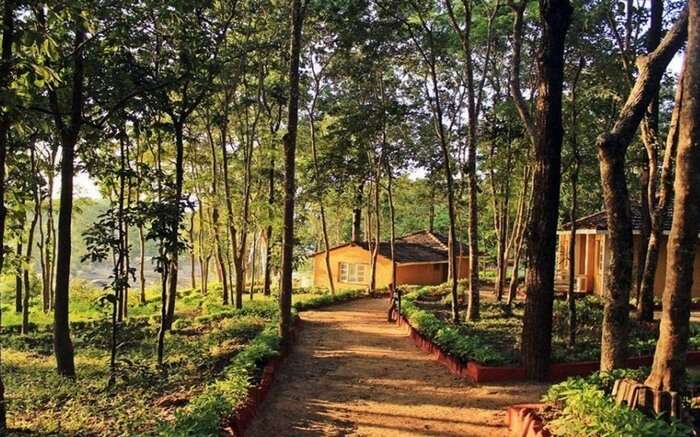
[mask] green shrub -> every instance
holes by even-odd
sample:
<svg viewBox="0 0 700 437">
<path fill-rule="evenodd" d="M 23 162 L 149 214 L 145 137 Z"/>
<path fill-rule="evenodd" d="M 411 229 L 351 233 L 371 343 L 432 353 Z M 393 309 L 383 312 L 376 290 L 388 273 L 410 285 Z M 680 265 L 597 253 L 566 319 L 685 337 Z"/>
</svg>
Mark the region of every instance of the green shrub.
<svg viewBox="0 0 700 437">
<path fill-rule="evenodd" d="M 643 381 L 649 373 L 649 369 L 645 367 L 635 369 L 614 369 L 610 371 L 601 372 L 597 372 L 585 377 L 571 377 L 560 383 L 551 386 L 543 397 L 543 402 L 551 403 L 555 404 L 563 401 L 569 392 L 579 390 L 585 386 L 592 386 L 601 390 L 606 394 L 610 394 L 613 388 L 614 382 L 618 379 L 628 378 L 638 381 Z"/>
<path fill-rule="evenodd" d="M 548 429 L 558 436 L 563 437 L 595 436 L 618 437 L 627 437 L 633 435 L 637 437 L 651 437 L 664 436 L 668 437 L 683 436 L 692 436 L 692 430 L 674 418 L 669 422 L 659 418 L 649 418 L 640 411 L 630 409 L 625 406 L 616 404 L 609 399 L 604 390 L 593 384 L 580 382 L 580 385 L 558 393 L 558 396 L 564 405 L 557 417 L 548 423 Z"/>
<path fill-rule="evenodd" d="M 415 303 L 416 299 L 424 295 L 420 288 L 419 290 L 404 297 L 401 308 L 402 313 L 419 333 L 432 341 L 443 351 L 464 363 L 470 360 L 485 364 L 504 364 L 509 362 L 510 358 L 504 355 L 480 338 L 478 334 L 468 332 L 469 327 L 454 325 L 441 320 L 433 313 L 419 308 Z"/>
<path fill-rule="evenodd" d="M 335 294 L 327 294 L 319 295 L 303 301 L 298 301 L 293 304 L 293 308 L 298 312 L 309 310 L 337 303 L 348 301 L 364 295 L 366 291 L 357 289 L 358 290 L 346 290 L 340 291 Z"/>
<path fill-rule="evenodd" d="M 220 419 L 232 413 L 235 409 L 245 398 L 249 388 L 255 384 L 260 370 L 270 359 L 278 354 L 280 341 L 275 325 L 271 325 L 258 334 L 245 350 L 236 356 L 229 366 L 225 369 L 223 378 L 208 385 L 201 394 L 196 397 L 186 406 L 175 412 L 175 418 L 172 422 L 161 424 L 160 434 L 166 436 L 218 436 Z"/>
</svg>

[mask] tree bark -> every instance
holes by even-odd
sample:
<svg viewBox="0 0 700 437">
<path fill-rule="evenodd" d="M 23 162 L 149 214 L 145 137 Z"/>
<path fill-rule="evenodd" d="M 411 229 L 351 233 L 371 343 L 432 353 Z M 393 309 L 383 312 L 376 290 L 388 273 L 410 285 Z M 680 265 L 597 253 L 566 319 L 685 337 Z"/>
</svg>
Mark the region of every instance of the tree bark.
<svg viewBox="0 0 700 437">
<path fill-rule="evenodd" d="M 211 207 L 211 229 L 214 235 L 215 255 L 218 268 L 221 275 L 222 293 L 222 302 L 225 306 L 229 304 L 229 286 L 224 259 L 222 251 L 222 243 L 219 230 L 219 211 L 217 206 L 218 200 L 218 171 L 217 154 L 212 133 L 209 128 L 207 131 L 209 137 L 211 158 L 210 161 L 212 175 L 211 188 L 213 201 Z M 222 130 L 222 137 L 221 141 L 225 142 L 225 135 Z M 223 160 L 224 165 L 227 165 L 227 159 Z M 225 148 L 221 152 L 226 153 Z M 224 179 L 227 181 L 227 177 Z"/>
<path fill-rule="evenodd" d="M 3 11 L 2 51 L 0 55 L 0 91 L 8 93 L 12 78 L 12 53 L 14 38 L 14 12 L 15 4 L 14 0 L 5 0 Z M 5 167 L 8 135 L 11 124 L 10 112 L 1 107 L 2 113 L 0 117 L 0 271 L 4 263 L 4 240 L 6 211 L 5 204 Z M 7 424 L 6 417 L 5 390 L 0 367 L 0 435 L 5 433 Z M 2 312 L 0 308 L 0 330 L 1 328 Z M 2 355 L 0 350 L 0 366 L 2 365 L 1 359 Z"/>
<path fill-rule="evenodd" d="M 648 321 L 648 312 L 653 318 L 654 296 L 654 285 L 664 224 L 664 216 L 671 202 L 673 190 L 673 164 L 675 160 L 676 150 L 678 142 L 679 120 L 680 109 L 682 105 L 683 75 L 681 74 L 675 97 L 675 102 L 665 148 L 660 184 L 661 184 L 659 196 L 651 216 L 652 226 L 643 269 L 638 318 L 643 321 Z"/>
<path fill-rule="evenodd" d="M 512 236 L 514 249 L 513 266 L 511 270 L 511 275 L 508 292 L 507 307 L 511 308 L 517 292 L 517 287 L 519 279 L 519 267 L 524 241 L 526 224 L 529 220 L 529 216 L 532 209 L 532 199 L 533 193 L 530 189 L 531 181 L 532 177 L 530 167 L 526 165 L 523 172 L 523 186 L 520 197 L 516 219 Z"/>
<path fill-rule="evenodd" d="M 60 135 L 62 147 L 60 204 L 58 221 L 57 252 L 62 255 L 56 261 L 56 276 L 54 310 L 54 351 L 56 359 L 58 373 L 64 376 L 75 378 L 75 372 L 73 346 L 70 336 L 69 311 L 69 284 L 70 276 L 71 240 L 72 236 L 71 229 L 73 198 L 73 182 L 75 149 L 82 124 L 82 110 L 84 102 L 84 62 L 83 53 L 86 31 L 82 16 L 76 16 L 75 21 L 75 33 L 73 47 L 73 63 L 70 126 L 65 126 L 59 111 L 57 95 L 54 90 L 50 92 L 55 120 Z"/>
<path fill-rule="evenodd" d="M 23 249 L 23 244 L 20 235 L 16 244 L 15 252 L 15 256 L 18 263 L 15 270 L 15 313 L 22 313 L 22 284 L 23 286 L 22 277 L 22 272 L 21 261 Z M 24 229 L 26 218 L 26 213 L 24 213 L 20 223 L 22 231 Z"/>
<path fill-rule="evenodd" d="M 646 267 L 646 262 L 653 223 L 652 215 L 656 205 L 655 199 L 657 184 L 657 155 L 659 112 L 659 95 L 658 90 L 648 108 L 645 117 L 645 129 L 643 129 L 642 137 L 646 152 L 643 156 L 642 170 L 641 215 L 641 235 L 637 263 L 637 276 L 636 281 L 638 320 L 651 322 L 653 318 L 653 289 L 650 297 L 648 294 L 650 289 L 645 289 L 647 295 L 642 297 L 643 284 Z M 648 53 L 654 52 L 661 40 L 663 21 L 663 0 L 651 0 L 650 7 L 650 24 L 646 44 Z M 653 266 L 655 271 L 656 264 L 654 261 Z"/>
<path fill-rule="evenodd" d="M 291 343 L 291 318 L 293 258 L 294 238 L 295 169 L 298 117 L 299 93 L 299 71 L 303 17 L 302 0 L 291 0 L 291 21 L 292 25 L 290 47 L 289 84 L 289 93 L 287 131 L 283 139 L 285 163 L 284 194 L 283 233 L 281 273 L 281 285 L 279 299 L 280 316 L 279 327 L 282 350 L 287 350 Z"/>
<path fill-rule="evenodd" d="M 651 372 L 645 384 L 657 390 L 680 391 L 684 380 L 688 345 L 691 292 L 693 283 L 694 263 L 698 237 L 698 222 L 700 222 L 700 2 L 696 0 L 689 0 L 690 13 L 688 28 L 688 44 L 685 55 L 685 64 L 679 123 L 678 148 L 676 158 L 676 166 L 673 222 L 668 244 L 667 280 L 663 296 L 663 304 L 659 340 L 657 344 Z"/>
<path fill-rule="evenodd" d="M 27 244 L 25 258 L 25 264 L 23 268 L 23 279 L 24 287 L 22 309 L 22 316 L 21 333 L 25 335 L 29 333 L 29 309 L 31 289 L 29 264 L 31 263 L 34 243 L 34 235 L 38 220 L 40 210 L 35 204 L 34 214 L 28 230 L 27 239 Z"/>
<path fill-rule="evenodd" d="M 585 64 L 585 58 L 581 57 L 572 83 L 571 102 L 571 141 L 573 160 L 570 179 L 572 195 L 570 214 L 570 221 L 571 225 L 569 251 L 569 272 L 567 298 L 569 317 L 569 324 L 568 347 L 573 348 L 576 342 L 576 336 L 577 320 L 575 296 L 576 264 L 576 238 L 577 226 L 576 226 L 578 202 L 578 184 L 581 159 L 578 144 L 578 89 L 577 87 L 581 72 Z"/>
<path fill-rule="evenodd" d="M 563 134 L 561 100 L 563 83 L 565 38 L 573 10 L 569 0 L 540 0 L 540 10 L 542 26 L 542 40 L 538 57 L 539 86 L 537 101 L 537 132 L 534 150 L 533 210 L 528 223 L 528 269 L 526 277 L 526 298 L 522 337 L 522 360 L 529 378 L 542 380 L 546 377 L 550 363 L 556 238 L 559 201 L 561 154 Z"/>
<path fill-rule="evenodd" d="M 311 139 L 312 160 L 313 160 L 315 182 L 319 189 L 318 200 L 324 245 L 324 260 L 326 267 L 328 283 L 331 294 L 335 295 L 335 287 L 330 259 L 330 246 L 327 226 L 327 222 L 323 197 L 323 190 L 320 190 L 320 170 L 318 160 L 318 156 L 316 140 L 315 111 L 317 99 L 320 92 L 320 78 L 313 72 L 314 79 L 314 95 L 310 106 L 308 110 Z"/>
<path fill-rule="evenodd" d="M 179 224 L 183 213 L 181 204 L 183 187 L 184 173 L 184 122 L 181 117 L 173 122 L 173 126 L 175 137 L 176 154 L 175 161 L 175 190 L 172 201 L 174 202 L 173 214 L 175 214 L 171 228 L 170 243 L 174 248 L 170 254 L 168 285 L 167 305 L 166 318 L 163 322 L 166 330 L 171 329 L 174 320 L 176 299 L 177 295 L 179 266 L 178 264 L 179 252 L 177 248 L 179 240 Z"/>
<path fill-rule="evenodd" d="M 616 368 L 624 367 L 626 363 L 629 319 L 629 299 L 632 282 L 632 229 L 628 191 L 625 176 L 625 157 L 627 148 L 632 140 L 649 104 L 658 90 L 662 76 L 668 64 L 685 40 L 687 29 L 687 8 L 674 26 L 670 29 L 657 49 L 649 55 L 638 60 L 638 77 L 611 131 L 599 137 L 597 143 L 605 205 L 607 214 L 608 238 L 610 242 L 611 256 L 604 293 L 604 312 L 601 351 L 601 370 L 606 371 Z"/>
<path fill-rule="evenodd" d="M 270 296 L 271 292 L 271 279 L 272 257 L 272 239 L 273 231 L 272 224 L 268 222 L 265 232 L 265 257 L 263 291 L 263 296 Z M 275 161 L 274 158 L 270 160 L 270 167 L 268 171 L 268 205 L 271 212 L 274 205 L 274 175 Z M 271 223 L 272 218 L 271 216 L 267 218 Z"/>
</svg>

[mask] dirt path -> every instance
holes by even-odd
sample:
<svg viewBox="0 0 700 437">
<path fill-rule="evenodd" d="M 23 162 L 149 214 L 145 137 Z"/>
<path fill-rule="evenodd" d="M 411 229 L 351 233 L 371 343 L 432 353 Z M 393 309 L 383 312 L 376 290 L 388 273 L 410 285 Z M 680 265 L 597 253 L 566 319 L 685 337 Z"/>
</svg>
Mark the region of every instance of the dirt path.
<svg viewBox="0 0 700 437">
<path fill-rule="evenodd" d="M 475 385 L 452 376 L 447 369 L 416 348 L 403 330 L 386 322 L 386 301 L 382 299 L 363 299 L 323 310 L 303 313 L 304 326 L 298 342 L 279 373 L 269 396 L 247 434 L 262 437 L 285 436 L 381 436 L 404 435 L 439 436 L 499 436 L 507 434 L 503 423 L 505 405 L 536 401 L 544 389 L 541 385 L 524 384 L 510 385 Z"/>
</svg>

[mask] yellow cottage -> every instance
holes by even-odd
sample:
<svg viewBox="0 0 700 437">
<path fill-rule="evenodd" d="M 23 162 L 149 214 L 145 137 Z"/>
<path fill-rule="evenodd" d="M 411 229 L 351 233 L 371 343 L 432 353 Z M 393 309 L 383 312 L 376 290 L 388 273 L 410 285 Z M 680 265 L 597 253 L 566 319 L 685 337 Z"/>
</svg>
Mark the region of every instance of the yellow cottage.
<svg viewBox="0 0 700 437">
<path fill-rule="evenodd" d="M 437 285 L 446 281 L 448 273 L 448 238 L 435 232 L 421 231 L 398 237 L 395 242 L 395 250 L 397 266 L 397 285 Z M 359 288 L 369 286 L 371 271 L 371 258 L 370 245 L 366 242 L 349 242 L 329 249 L 331 270 L 336 288 Z M 392 263 L 390 242 L 381 242 L 379 246 L 379 255 L 377 261 L 376 288 L 385 288 L 391 283 L 392 271 Z M 318 287 L 328 287 L 328 277 L 325 260 L 325 250 L 312 254 L 313 264 L 313 286 Z M 469 270 L 469 260 L 467 250 L 465 245 L 458 243 L 456 247 L 458 255 L 458 278 L 467 278 Z"/>
</svg>

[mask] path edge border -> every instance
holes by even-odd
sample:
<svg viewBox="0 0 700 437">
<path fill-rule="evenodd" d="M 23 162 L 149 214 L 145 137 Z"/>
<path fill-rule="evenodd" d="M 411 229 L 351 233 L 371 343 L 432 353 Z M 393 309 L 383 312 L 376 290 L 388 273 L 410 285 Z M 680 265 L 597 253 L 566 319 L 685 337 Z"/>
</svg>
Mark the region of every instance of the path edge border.
<svg viewBox="0 0 700 437">
<path fill-rule="evenodd" d="M 392 313 L 398 327 L 405 326 L 408 334 L 416 346 L 424 352 L 433 356 L 437 361 L 446 366 L 453 375 L 470 380 L 476 383 L 518 381 L 527 381 L 526 369 L 521 366 L 485 366 L 472 361 L 463 362 L 444 351 L 431 340 L 422 335 L 410 322 L 404 315 L 397 316 L 395 308 Z M 555 363 L 550 365 L 547 377 L 548 381 L 560 381 L 572 376 L 585 376 L 599 370 L 599 361 L 581 361 L 579 362 Z M 628 358 L 627 363 L 628 368 L 637 368 L 645 366 L 650 366 L 653 362 L 653 355 L 644 355 Z M 700 365 L 700 351 L 688 351 L 686 359 L 687 365 Z"/>
<path fill-rule="evenodd" d="M 269 394 L 271 388 L 276 376 L 284 361 L 291 352 L 298 339 L 298 333 L 303 329 L 303 320 L 297 315 L 294 320 L 291 332 L 292 340 L 292 347 L 269 360 L 262 369 L 262 374 L 259 382 L 255 385 L 250 387 L 244 400 L 240 402 L 231 415 L 226 417 L 219 429 L 219 436 L 236 437 L 242 437 L 256 416 L 262 404 Z"/>
</svg>

